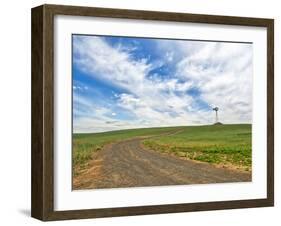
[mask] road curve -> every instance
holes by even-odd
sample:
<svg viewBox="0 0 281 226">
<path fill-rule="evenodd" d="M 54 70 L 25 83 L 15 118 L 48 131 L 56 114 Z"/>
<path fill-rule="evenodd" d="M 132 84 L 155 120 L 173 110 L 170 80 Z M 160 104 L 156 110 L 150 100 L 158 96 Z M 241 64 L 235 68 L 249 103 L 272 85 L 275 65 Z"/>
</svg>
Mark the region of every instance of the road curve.
<svg viewBox="0 0 281 226">
<path fill-rule="evenodd" d="M 251 174 L 229 169 L 216 167 L 207 163 L 200 163 L 190 160 L 181 159 L 177 157 L 166 154 L 159 153 L 154 151 L 144 149 L 141 142 L 144 138 L 134 138 L 109 145 L 100 151 L 94 154 L 93 159 L 89 164 L 86 170 L 73 179 L 73 189 L 111 188 L 132 187 L 155 186 L 172 185 L 195 184 L 221 183 L 228 182 L 242 182 L 251 181 Z"/>
</svg>

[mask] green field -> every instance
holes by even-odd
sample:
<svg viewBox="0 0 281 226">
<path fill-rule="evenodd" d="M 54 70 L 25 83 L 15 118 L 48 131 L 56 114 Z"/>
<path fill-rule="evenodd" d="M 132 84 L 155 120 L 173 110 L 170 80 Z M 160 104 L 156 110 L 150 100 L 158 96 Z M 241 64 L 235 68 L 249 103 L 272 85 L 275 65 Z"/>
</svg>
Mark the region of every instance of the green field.
<svg viewBox="0 0 281 226">
<path fill-rule="evenodd" d="M 83 134 L 73 134 L 73 163 L 74 169 L 78 169 L 86 167 L 89 160 L 91 160 L 93 153 L 100 150 L 104 145 L 122 140 L 131 138 L 135 137 L 146 136 L 150 136 L 162 134 L 169 132 L 174 131 L 182 127 L 170 127 L 166 128 L 152 128 L 136 129 L 124 130 L 108 132 L 99 133 Z"/>
<path fill-rule="evenodd" d="M 174 154 L 181 157 L 194 160 L 206 162 L 249 171 L 251 170 L 252 155 L 251 140 L 251 125 L 242 124 L 240 125 L 220 125 L 202 126 L 186 127 L 180 132 L 170 136 L 163 136 L 149 139 L 144 141 L 145 146 L 157 151 Z"/>
<path fill-rule="evenodd" d="M 137 129 L 116 131 L 100 133 L 86 134 L 73 134 L 73 161 L 75 173 L 77 173 L 80 169 L 85 168 L 95 152 L 100 150 L 104 145 L 118 141 L 135 137 L 144 136 L 153 136 L 143 141 L 144 146 L 150 149 L 161 152 L 168 153 L 184 158 L 200 161 L 243 170 L 251 171 L 251 134 L 251 125 L 247 124 L 237 124 L 233 125 L 220 125 L 198 126 L 176 127 L 157 128 Z"/>
</svg>

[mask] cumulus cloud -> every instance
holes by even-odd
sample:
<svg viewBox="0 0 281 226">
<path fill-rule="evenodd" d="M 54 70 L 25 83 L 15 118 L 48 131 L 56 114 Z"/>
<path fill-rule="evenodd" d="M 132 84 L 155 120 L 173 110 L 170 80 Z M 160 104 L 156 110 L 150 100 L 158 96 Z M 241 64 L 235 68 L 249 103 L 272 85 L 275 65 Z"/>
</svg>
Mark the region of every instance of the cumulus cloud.
<svg viewBox="0 0 281 226">
<path fill-rule="evenodd" d="M 154 44 L 161 57 L 153 57 L 149 54 L 136 58 L 136 51 L 139 51 L 141 41 L 137 41 L 138 48 L 123 44 L 111 45 L 105 38 L 92 36 L 73 36 L 74 65 L 87 76 L 100 82 L 116 88 L 120 92 L 112 92 L 110 98 L 114 100 L 111 105 L 106 107 L 96 104 L 93 96 L 85 96 L 81 90 L 74 88 L 74 111 L 76 116 L 74 120 L 74 132 L 97 132 L 120 129 L 148 127 L 208 124 L 214 121 L 212 106 L 220 107 L 219 116 L 222 123 L 251 123 L 252 95 L 252 46 L 248 44 L 213 42 L 177 41 L 153 40 Z M 168 65 L 172 68 L 161 74 L 160 68 Z M 116 109 L 128 113 L 129 117 L 117 118 L 122 116 Z M 89 91 L 88 84 L 83 84 L 84 91 Z"/>
<path fill-rule="evenodd" d="M 178 69 L 177 74 L 193 81 L 195 87 L 196 87 L 200 90 L 202 99 L 211 105 L 215 106 L 219 106 L 222 110 L 220 115 L 224 122 L 231 123 L 244 122 L 251 122 L 252 106 L 252 60 L 253 54 L 251 45 L 232 43 L 207 43 L 194 54 L 185 58 L 178 63 Z"/>
</svg>

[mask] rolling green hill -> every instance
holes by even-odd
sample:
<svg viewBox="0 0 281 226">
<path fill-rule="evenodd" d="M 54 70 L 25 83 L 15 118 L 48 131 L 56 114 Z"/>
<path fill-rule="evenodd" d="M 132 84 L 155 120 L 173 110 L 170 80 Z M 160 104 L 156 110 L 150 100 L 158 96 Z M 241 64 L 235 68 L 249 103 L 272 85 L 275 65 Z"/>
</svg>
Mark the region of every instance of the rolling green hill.
<svg viewBox="0 0 281 226">
<path fill-rule="evenodd" d="M 137 137 L 148 137 L 142 141 L 145 147 L 160 152 L 169 153 L 184 158 L 211 163 L 227 167 L 236 168 L 247 171 L 251 171 L 251 151 L 251 124 L 235 124 L 233 125 L 218 125 L 198 126 L 176 127 L 152 128 L 138 129 L 124 130 L 100 133 L 84 134 L 73 134 L 73 164 L 75 172 L 87 166 L 87 162 L 91 159 L 94 152 L 101 150 L 104 145 L 126 139 Z"/>
<path fill-rule="evenodd" d="M 144 141 L 145 146 L 157 151 L 173 154 L 184 158 L 222 165 L 228 167 L 236 168 L 248 171 L 251 170 L 252 155 L 251 140 L 252 133 L 251 132 L 251 125 L 247 124 L 237 124 L 235 125 L 218 125 L 204 126 L 186 127 L 176 134 L 169 136 L 162 136 L 155 138 L 151 138 Z"/>
<path fill-rule="evenodd" d="M 93 153 L 100 150 L 104 145 L 122 140 L 136 137 L 145 136 L 150 136 L 162 134 L 176 130 L 182 127 L 168 127 L 166 128 L 151 128 L 135 129 L 123 130 L 107 132 L 97 133 L 77 134 L 73 134 L 73 164 L 74 168 L 84 168 L 87 164 L 87 163 L 91 158 Z"/>
</svg>

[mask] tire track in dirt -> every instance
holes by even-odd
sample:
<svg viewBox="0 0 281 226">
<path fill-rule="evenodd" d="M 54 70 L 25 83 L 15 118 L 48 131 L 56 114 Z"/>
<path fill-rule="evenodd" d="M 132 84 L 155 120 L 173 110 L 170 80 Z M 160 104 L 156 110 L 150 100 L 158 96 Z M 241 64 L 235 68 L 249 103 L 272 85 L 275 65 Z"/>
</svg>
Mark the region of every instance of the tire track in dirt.
<svg viewBox="0 0 281 226">
<path fill-rule="evenodd" d="M 242 182 L 251 181 L 251 173 L 223 168 L 219 168 L 207 163 L 200 163 L 190 160 L 183 159 L 173 156 L 144 149 L 141 142 L 148 137 L 140 137 L 132 139 L 121 141 L 107 146 L 100 151 L 94 154 L 93 159 L 89 164 L 88 168 L 75 177 L 73 181 L 73 189 L 111 188 L 132 187 L 155 186 L 172 185 L 195 184 L 224 183 L 227 182 Z M 172 133 L 164 135 L 174 134 L 180 132 L 179 130 Z"/>
</svg>

